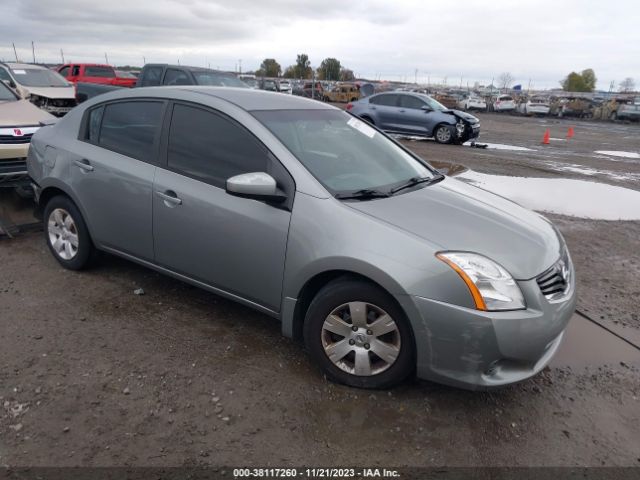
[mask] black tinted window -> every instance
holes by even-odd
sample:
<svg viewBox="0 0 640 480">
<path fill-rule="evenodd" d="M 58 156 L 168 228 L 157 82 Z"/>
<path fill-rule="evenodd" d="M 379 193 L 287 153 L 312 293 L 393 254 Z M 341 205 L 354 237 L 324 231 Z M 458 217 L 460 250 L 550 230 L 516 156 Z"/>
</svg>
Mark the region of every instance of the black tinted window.
<svg viewBox="0 0 640 480">
<path fill-rule="evenodd" d="M 68 66 L 64 67 L 58 72 L 64 77 L 67 77 L 69 73 L 70 67 Z"/>
<path fill-rule="evenodd" d="M 192 84 L 186 72 L 181 70 L 173 69 L 168 69 L 165 74 L 163 82 L 164 85 L 188 85 Z"/>
<path fill-rule="evenodd" d="M 85 76 L 101 77 L 106 78 L 111 78 L 115 77 L 115 73 L 113 69 L 107 66 L 86 66 L 85 69 Z"/>
<path fill-rule="evenodd" d="M 400 106 L 406 108 L 415 109 L 419 109 L 425 105 L 425 102 L 413 96 L 409 95 L 400 95 Z"/>
<path fill-rule="evenodd" d="M 223 116 L 197 108 L 176 104 L 173 111 L 169 136 L 168 153 L 168 166 L 173 169 L 215 185 L 222 187 L 227 179 L 235 175 L 252 172 L 263 172 L 267 170 L 268 162 L 267 152 L 251 134 L 238 124 Z"/>
<path fill-rule="evenodd" d="M 156 86 L 160 85 L 163 68 L 161 67 L 148 67 L 150 68 L 145 68 L 142 75 L 142 79 L 141 86 Z"/>
<path fill-rule="evenodd" d="M 393 94 L 383 94 L 370 98 L 369 102 L 374 104 L 388 106 L 396 106 L 397 102 L 396 103 L 397 95 Z"/>
<path fill-rule="evenodd" d="M 110 104 L 105 107 L 100 132 L 99 145 L 106 148 L 140 160 L 150 161 L 153 151 L 154 140 L 160 126 L 163 103 L 159 102 L 132 101 Z"/>
</svg>

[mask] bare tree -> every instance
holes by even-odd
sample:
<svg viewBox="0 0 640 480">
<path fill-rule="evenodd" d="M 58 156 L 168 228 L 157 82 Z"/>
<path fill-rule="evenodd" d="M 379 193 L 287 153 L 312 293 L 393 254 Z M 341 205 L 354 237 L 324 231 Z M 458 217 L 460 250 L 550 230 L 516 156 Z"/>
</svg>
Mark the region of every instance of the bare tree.
<svg viewBox="0 0 640 480">
<path fill-rule="evenodd" d="M 506 90 L 510 88 L 514 80 L 514 79 L 510 72 L 503 72 L 498 78 L 498 83 L 501 89 Z"/>
<path fill-rule="evenodd" d="M 633 78 L 629 77 L 627 77 L 621 82 L 620 82 L 619 86 L 620 92 L 631 92 L 635 91 L 635 83 Z"/>
</svg>

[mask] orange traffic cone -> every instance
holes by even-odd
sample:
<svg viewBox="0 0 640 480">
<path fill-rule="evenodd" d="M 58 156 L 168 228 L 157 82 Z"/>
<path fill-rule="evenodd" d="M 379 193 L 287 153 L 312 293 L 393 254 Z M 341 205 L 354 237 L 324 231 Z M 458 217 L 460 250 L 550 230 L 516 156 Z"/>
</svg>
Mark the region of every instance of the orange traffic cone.
<svg viewBox="0 0 640 480">
<path fill-rule="evenodd" d="M 573 138 L 574 136 L 574 129 L 571 125 L 568 129 L 567 135 L 567 139 Z"/>
<path fill-rule="evenodd" d="M 543 136 L 542 143 L 546 145 L 548 145 L 550 142 L 550 130 L 548 129 L 547 128 Z"/>
</svg>

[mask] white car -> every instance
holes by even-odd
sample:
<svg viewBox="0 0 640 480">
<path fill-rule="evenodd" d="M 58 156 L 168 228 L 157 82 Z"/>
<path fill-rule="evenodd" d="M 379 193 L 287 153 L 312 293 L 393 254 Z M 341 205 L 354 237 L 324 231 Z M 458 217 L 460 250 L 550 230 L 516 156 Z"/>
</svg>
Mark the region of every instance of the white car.
<svg viewBox="0 0 640 480">
<path fill-rule="evenodd" d="M 30 64 L 12 63 L 0 63 L 0 79 L 13 89 L 23 99 L 27 99 L 40 108 L 54 115 L 61 116 L 67 113 L 77 104 L 74 85 L 68 82 L 58 73 L 42 66 Z"/>
<path fill-rule="evenodd" d="M 520 113 L 527 115 L 547 115 L 550 110 L 550 106 L 546 98 L 542 97 L 532 97 L 526 102 L 524 102 L 519 105 L 519 109 Z"/>
<path fill-rule="evenodd" d="M 281 93 L 292 94 L 293 88 L 291 82 L 288 80 L 280 80 L 279 90 Z"/>
<path fill-rule="evenodd" d="M 513 98 L 509 95 L 499 95 L 494 102 L 494 110 L 498 112 L 511 111 L 515 110 L 516 106 Z"/>
<path fill-rule="evenodd" d="M 487 106 L 485 100 L 478 96 L 474 95 L 469 95 L 464 97 L 458 101 L 458 107 L 463 110 L 486 110 Z"/>
</svg>

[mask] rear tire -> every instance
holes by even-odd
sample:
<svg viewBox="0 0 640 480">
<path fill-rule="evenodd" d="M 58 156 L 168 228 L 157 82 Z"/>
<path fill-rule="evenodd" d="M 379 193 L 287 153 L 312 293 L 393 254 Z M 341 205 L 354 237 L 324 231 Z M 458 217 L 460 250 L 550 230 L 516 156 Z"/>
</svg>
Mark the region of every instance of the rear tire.
<svg viewBox="0 0 640 480">
<path fill-rule="evenodd" d="M 66 269 L 79 270 L 86 268 L 94 255 L 95 249 L 85 222 L 79 210 L 70 198 L 60 195 L 51 198 L 45 207 L 43 218 L 45 238 L 48 246 L 55 259 Z"/>
<path fill-rule="evenodd" d="M 400 383 L 415 371 L 415 349 L 413 335 L 410 325 L 403 311 L 389 294 L 374 284 L 358 279 L 345 276 L 331 282 L 321 289 L 311 303 L 307 311 L 304 324 L 304 340 L 311 357 L 330 380 L 357 388 L 376 389 L 388 388 Z"/>
</svg>

